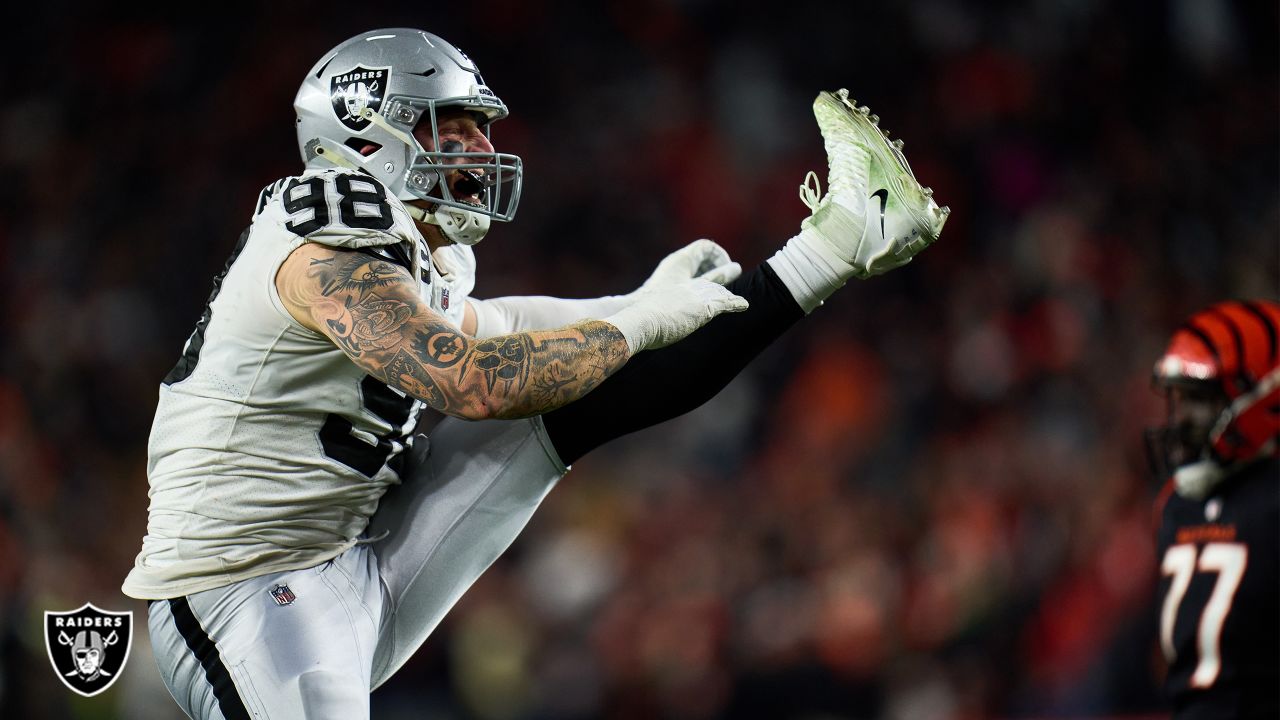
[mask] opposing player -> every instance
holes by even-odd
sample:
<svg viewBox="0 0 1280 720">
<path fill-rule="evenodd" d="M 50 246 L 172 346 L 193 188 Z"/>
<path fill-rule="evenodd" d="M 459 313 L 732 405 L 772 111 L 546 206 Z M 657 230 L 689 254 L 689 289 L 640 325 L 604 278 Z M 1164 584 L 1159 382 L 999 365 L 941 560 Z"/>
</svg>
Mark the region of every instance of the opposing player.
<svg viewBox="0 0 1280 720">
<path fill-rule="evenodd" d="M 492 221 L 514 218 L 523 178 L 520 159 L 494 150 L 488 128 L 508 112 L 466 56 L 436 35 L 393 28 L 362 34 L 336 47 L 309 71 L 296 99 L 299 146 L 308 170 L 267 187 L 181 359 L 163 383 L 149 447 L 150 510 L 147 537 L 123 591 L 152 601 L 148 626 L 164 681 L 185 711 L 197 718 L 368 718 L 368 694 L 407 660 L 471 583 L 508 546 L 571 462 L 605 441 L 685 412 L 717 392 L 758 352 L 852 277 L 866 278 L 901 265 L 937 238 L 946 218 L 869 113 L 841 94 L 821 93 L 814 108 L 829 156 L 829 192 L 822 196 L 811 173 L 801 195 L 814 212 L 778 253 L 747 275 L 712 241 L 697 241 L 666 258 L 639 291 L 586 301 L 536 297 L 470 299 L 476 265 L 470 247 L 484 237 Z M 450 417 L 414 439 L 420 409 L 425 406 Z"/>
<path fill-rule="evenodd" d="M 1149 449 L 1159 474 L 1168 480 L 1157 504 L 1160 581 L 1159 641 L 1169 666 L 1166 687 L 1178 720 L 1280 717 L 1280 433 L 1280 303 L 1262 300 L 1219 303 L 1193 315 L 1176 331 L 1154 370 L 1155 382 L 1168 398 L 1168 424 L 1148 432 Z"/>
</svg>

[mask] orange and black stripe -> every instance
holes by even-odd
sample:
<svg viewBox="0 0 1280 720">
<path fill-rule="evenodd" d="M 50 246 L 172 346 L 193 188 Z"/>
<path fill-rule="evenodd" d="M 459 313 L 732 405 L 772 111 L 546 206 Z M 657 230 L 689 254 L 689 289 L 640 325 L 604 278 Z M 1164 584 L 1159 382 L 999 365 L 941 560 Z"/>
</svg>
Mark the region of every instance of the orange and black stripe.
<svg viewBox="0 0 1280 720">
<path fill-rule="evenodd" d="M 1277 357 L 1280 352 L 1280 305 L 1269 301 L 1253 301 L 1249 300 L 1218 303 L 1190 317 L 1180 328 L 1199 341 L 1211 354 L 1228 391 L 1233 396 L 1247 391 L 1277 364 Z"/>
</svg>

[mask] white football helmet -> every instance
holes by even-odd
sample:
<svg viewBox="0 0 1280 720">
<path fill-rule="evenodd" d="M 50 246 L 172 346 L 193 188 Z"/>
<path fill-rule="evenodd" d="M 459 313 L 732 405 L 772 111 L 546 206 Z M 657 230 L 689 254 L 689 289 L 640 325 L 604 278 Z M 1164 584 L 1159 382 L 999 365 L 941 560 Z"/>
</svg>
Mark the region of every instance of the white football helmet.
<svg viewBox="0 0 1280 720">
<path fill-rule="evenodd" d="M 407 206 L 414 218 L 440 226 L 448 237 L 463 244 L 475 244 L 486 234 L 490 220 L 509 221 L 515 216 L 522 184 L 522 160 L 516 155 L 494 152 L 445 152 L 454 146 L 426 151 L 412 134 L 418 122 L 431 122 L 432 137 L 439 137 L 437 115 L 440 108 L 455 107 L 474 112 L 487 136 L 492 123 L 507 116 L 507 107 L 485 84 L 473 61 L 447 41 L 421 30 L 400 28 L 366 31 L 331 49 L 307 74 L 294 101 L 299 150 L 307 167 L 341 166 L 361 170 L 376 178 L 402 201 L 425 200 L 433 204 L 431 211 Z M 446 181 L 446 171 L 461 171 L 470 189 L 479 188 L 480 205 L 459 201 Z"/>
</svg>

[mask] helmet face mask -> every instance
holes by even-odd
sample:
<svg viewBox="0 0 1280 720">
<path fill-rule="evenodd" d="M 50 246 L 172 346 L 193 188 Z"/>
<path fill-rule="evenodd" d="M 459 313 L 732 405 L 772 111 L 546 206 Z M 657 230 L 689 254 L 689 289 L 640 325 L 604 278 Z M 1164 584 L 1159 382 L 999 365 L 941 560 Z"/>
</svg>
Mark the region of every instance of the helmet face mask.
<svg viewBox="0 0 1280 720">
<path fill-rule="evenodd" d="M 1146 431 L 1147 449 L 1152 468 L 1161 480 L 1172 476 L 1180 494 L 1201 499 L 1222 479 L 1259 459 L 1277 456 L 1280 436 L 1280 304 L 1266 301 L 1221 302 L 1191 316 L 1172 336 L 1167 348 L 1154 367 L 1153 382 L 1167 396 L 1167 424 Z"/>
<path fill-rule="evenodd" d="M 439 146 L 427 151 L 415 139 L 405 179 L 405 190 L 414 197 L 440 205 L 479 212 L 500 221 L 510 221 L 515 215 L 522 186 L 522 160 L 517 156 L 507 153 L 444 149 Z M 404 120 L 411 128 L 430 129 L 430 137 L 440 141 L 440 114 L 455 107 L 477 114 L 484 121 L 479 124 L 486 137 L 490 137 L 493 118 L 474 103 L 474 98 L 448 98 L 440 100 L 399 97 L 391 99 L 389 113 Z M 461 171 L 477 183 L 480 206 L 456 199 L 448 181 L 448 174 Z M 503 105 L 501 118 L 507 111 Z"/>
<path fill-rule="evenodd" d="M 1209 381 L 1157 382 L 1166 397 L 1166 424 L 1146 430 L 1146 446 L 1149 462 L 1154 476 L 1162 480 L 1174 475 L 1179 467 L 1212 459 L 1209 438 L 1213 428 L 1227 403 L 1226 396 L 1214 382 Z"/>
<path fill-rule="evenodd" d="M 308 167 L 342 166 L 358 169 L 376 178 L 402 201 L 420 200 L 455 210 L 454 214 L 471 213 L 501 221 L 514 219 L 522 186 L 522 161 L 517 155 L 463 148 L 464 152 L 446 152 L 437 147 L 429 151 L 414 137 L 415 126 L 423 134 L 429 123 L 432 138 L 439 138 L 439 116 L 454 107 L 483 117 L 482 129 L 488 137 L 490 124 L 507 116 L 507 107 L 486 85 L 468 56 L 439 37 L 415 29 L 373 30 L 349 39 L 329 52 L 309 71 L 295 99 L 299 150 Z M 478 205 L 458 199 L 449 186 L 448 176 L 462 170 L 481 183 Z"/>
</svg>

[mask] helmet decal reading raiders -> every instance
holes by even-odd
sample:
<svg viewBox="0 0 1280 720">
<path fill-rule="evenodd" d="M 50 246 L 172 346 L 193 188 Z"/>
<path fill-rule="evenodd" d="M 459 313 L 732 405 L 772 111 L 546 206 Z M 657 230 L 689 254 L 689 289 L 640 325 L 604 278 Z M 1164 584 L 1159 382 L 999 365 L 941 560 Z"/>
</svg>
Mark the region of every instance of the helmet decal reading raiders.
<svg viewBox="0 0 1280 720">
<path fill-rule="evenodd" d="M 330 96 L 334 112 L 339 121 L 353 131 L 361 131 L 369 125 L 370 121 L 362 115 L 366 107 L 380 112 L 384 100 L 390 67 L 369 68 L 359 65 L 347 71 L 337 73 L 331 77 Z"/>
</svg>

